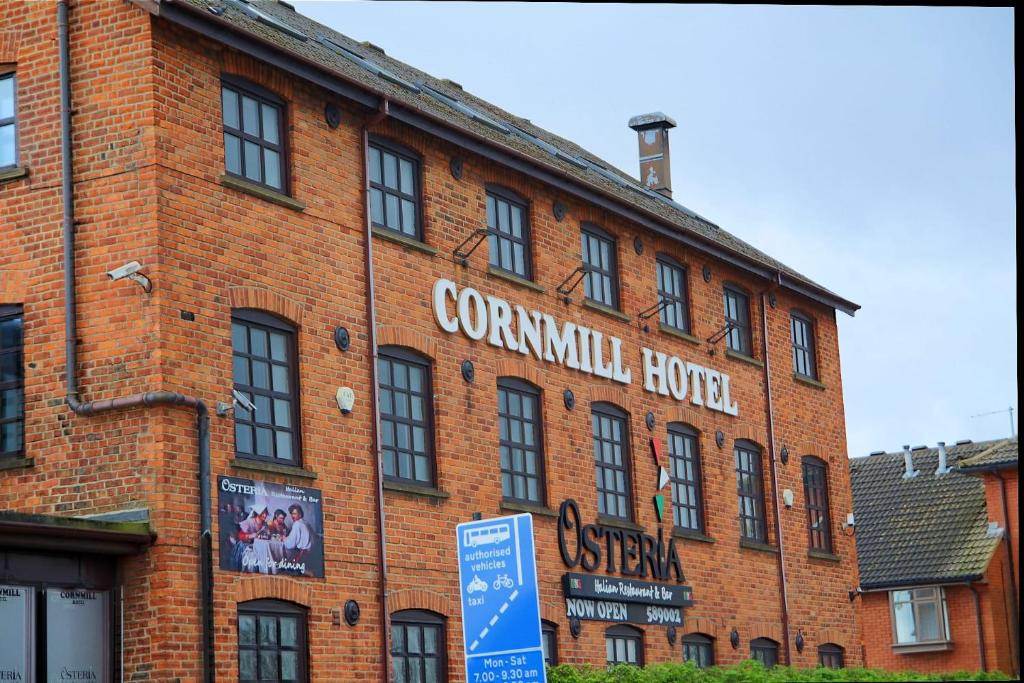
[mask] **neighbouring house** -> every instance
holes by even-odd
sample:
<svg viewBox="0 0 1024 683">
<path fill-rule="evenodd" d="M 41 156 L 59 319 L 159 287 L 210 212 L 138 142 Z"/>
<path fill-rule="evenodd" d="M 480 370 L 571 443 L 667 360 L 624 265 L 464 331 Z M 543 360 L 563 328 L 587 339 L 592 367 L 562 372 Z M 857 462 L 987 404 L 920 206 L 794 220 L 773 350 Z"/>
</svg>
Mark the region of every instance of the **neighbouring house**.
<svg viewBox="0 0 1024 683">
<path fill-rule="evenodd" d="M 855 515 L 855 534 L 859 566 L 864 659 L 867 666 L 926 672 L 973 670 L 1019 672 L 1019 655 L 1017 631 L 1019 565 L 1014 551 L 1018 547 L 1017 488 L 1018 440 L 1014 438 L 976 443 L 965 441 L 949 447 L 940 442 L 936 448 L 905 446 L 903 452 L 877 453 L 850 461 Z"/>
</svg>

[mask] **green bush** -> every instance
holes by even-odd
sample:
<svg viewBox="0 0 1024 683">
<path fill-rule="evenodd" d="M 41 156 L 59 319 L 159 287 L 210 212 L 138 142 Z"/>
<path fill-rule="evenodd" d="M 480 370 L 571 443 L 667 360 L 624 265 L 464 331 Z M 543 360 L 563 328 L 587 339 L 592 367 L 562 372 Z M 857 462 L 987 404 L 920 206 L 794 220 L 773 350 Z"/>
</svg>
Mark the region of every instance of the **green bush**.
<svg viewBox="0 0 1024 683">
<path fill-rule="evenodd" d="M 924 674 L 860 668 L 834 669 L 825 668 L 803 669 L 778 666 L 767 670 L 756 661 L 747 661 L 737 665 L 699 669 L 691 663 L 664 663 L 641 668 L 621 664 L 609 670 L 587 667 L 560 665 L 548 669 L 548 683 L 791 683 L 902 681 L 967 681 L 1012 680 L 1002 673 L 961 672 L 940 674 Z"/>
</svg>

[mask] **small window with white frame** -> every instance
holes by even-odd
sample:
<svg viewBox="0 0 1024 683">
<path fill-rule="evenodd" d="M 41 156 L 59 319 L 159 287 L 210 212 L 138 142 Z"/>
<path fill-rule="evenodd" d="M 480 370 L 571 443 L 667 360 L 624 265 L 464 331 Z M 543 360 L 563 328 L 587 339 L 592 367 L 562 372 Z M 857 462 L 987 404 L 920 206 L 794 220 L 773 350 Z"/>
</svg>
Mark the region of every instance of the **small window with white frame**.
<svg viewBox="0 0 1024 683">
<path fill-rule="evenodd" d="M 939 586 L 890 591 L 889 595 L 893 620 L 893 635 L 895 645 L 944 644 L 950 640 L 946 600 L 943 588 Z"/>
</svg>

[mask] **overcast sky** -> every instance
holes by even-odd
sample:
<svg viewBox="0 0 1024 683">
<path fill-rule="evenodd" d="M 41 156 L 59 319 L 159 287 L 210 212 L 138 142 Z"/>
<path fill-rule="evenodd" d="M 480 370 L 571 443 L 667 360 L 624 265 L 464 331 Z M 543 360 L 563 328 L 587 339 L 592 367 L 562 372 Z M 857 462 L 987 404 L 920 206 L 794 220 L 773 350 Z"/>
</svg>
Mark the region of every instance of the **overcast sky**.
<svg viewBox="0 0 1024 683">
<path fill-rule="evenodd" d="M 1016 423 L 1017 367 L 1013 16 L 1011 9 L 793 7 L 545 4 L 296 2 L 297 10 L 353 38 L 372 41 L 393 56 L 438 77 L 449 77 L 471 92 L 579 144 L 630 173 L 637 173 L 636 135 L 625 125 L 632 115 L 661 110 L 680 123 L 671 133 L 674 199 L 864 308 L 853 318 L 838 313 L 849 455 L 959 439 L 978 440 L 1010 436 L 1009 415 L 972 416 L 1013 406 Z"/>
</svg>

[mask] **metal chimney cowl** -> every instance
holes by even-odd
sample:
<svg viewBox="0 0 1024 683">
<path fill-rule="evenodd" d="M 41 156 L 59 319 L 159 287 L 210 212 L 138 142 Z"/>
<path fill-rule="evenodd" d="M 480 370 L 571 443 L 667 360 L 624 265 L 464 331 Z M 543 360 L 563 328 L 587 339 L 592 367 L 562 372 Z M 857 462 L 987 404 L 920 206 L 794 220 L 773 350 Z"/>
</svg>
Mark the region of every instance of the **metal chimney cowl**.
<svg viewBox="0 0 1024 683">
<path fill-rule="evenodd" d="M 909 445 L 904 445 L 903 447 L 905 466 L 905 471 L 903 475 L 903 479 L 912 479 L 920 474 L 919 470 L 915 470 L 914 468 L 911 449 Z"/>
<path fill-rule="evenodd" d="M 938 448 L 938 465 L 935 474 L 936 476 L 943 475 L 951 471 L 951 469 L 948 465 L 948 461 L 947 454 L 944 442 L 938 442 L 937 446 Z"/>
<path fill-rule="evenodd" d="M 640 180 L 647 188 L 659 192 L 670 199 L 672 195 L 670 173 L 671 167 L 669 149 L 668 131 L 678 125 L 672 118 L 660 111 L 632 117 L 627 125 L 638 132 Z"/>
</svg>

